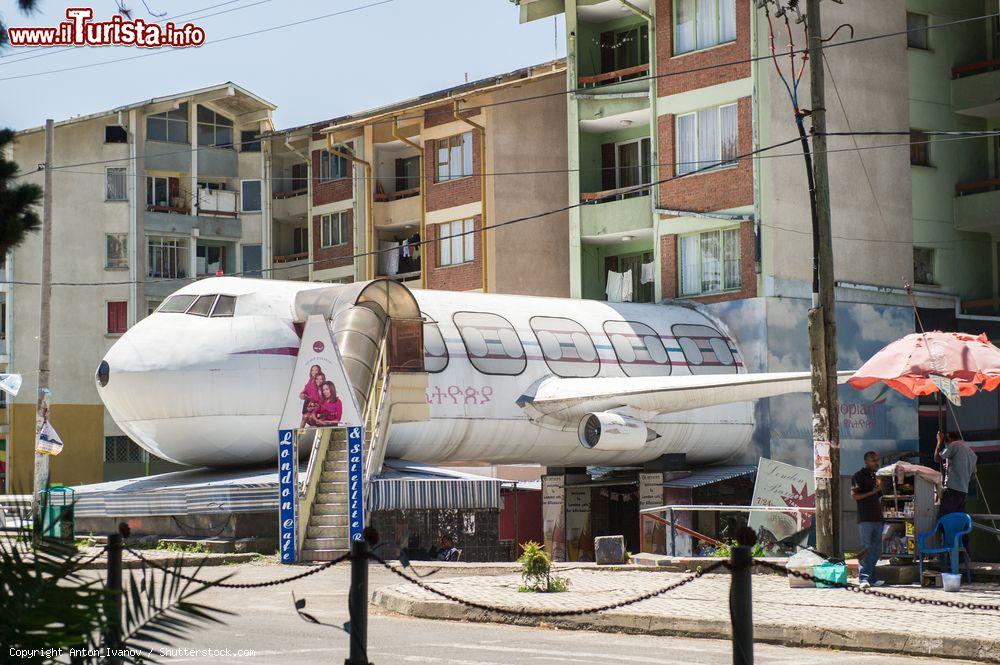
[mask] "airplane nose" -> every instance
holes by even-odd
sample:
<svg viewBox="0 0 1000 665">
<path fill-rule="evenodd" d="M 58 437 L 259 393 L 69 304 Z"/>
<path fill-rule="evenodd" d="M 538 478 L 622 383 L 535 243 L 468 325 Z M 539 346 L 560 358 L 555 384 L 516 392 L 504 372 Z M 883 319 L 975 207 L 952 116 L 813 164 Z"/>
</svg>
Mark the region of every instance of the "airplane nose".
<svg viewBox="0 0 1000 665">
<path fill-rule="evenodd" d="M 96 378 L 100 386 L 103 387 L 107 386 L 109 380 L 110 368 L 109 363 L 105 360 L 102 361 L 97 369 Z"/>
</svg>

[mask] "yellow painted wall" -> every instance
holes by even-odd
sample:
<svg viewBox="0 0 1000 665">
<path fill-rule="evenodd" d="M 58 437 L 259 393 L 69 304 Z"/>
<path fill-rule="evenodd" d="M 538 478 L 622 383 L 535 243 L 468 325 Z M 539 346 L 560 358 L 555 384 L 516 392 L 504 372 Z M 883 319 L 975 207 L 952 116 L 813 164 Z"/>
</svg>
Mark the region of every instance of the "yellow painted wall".
<svg viewBox="0 0 1000 665">
<path fill-rule="evenodd" d="M 61 453 L 50 459 L 50 482 L 71 485 L 99 482 L 103 481 L 104 407 L 99 404 L 56 404 L 51 407 L 51 422 L 66 446 Z M 8 470 L 11 475 L 11 491 L 15 493 L 30 493 L 33 482 L 33 449 L 35 430 L 35 404 L 11 404 L 11 430 L 10 445 L 12 454 L 8 464 Z"/>
</svg>

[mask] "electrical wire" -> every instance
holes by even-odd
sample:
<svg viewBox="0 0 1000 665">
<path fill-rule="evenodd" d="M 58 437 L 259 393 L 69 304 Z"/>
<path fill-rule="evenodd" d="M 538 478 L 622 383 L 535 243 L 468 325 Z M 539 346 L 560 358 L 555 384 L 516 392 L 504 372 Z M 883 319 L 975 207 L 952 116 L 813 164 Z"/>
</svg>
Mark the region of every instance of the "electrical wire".
<svg viewBox="0 0 1000 665">
<path fill-rule="evenodd" d="M 245 37 L 261 34 L 356 12 L 395 2 L 397 0 L 379 0 L 375 2 L 288 23 L 237 34 L 205 42 L 202 47 L 213 45 Z M 0 81 L 8 81 L 90 68 L 110 64 L 140 59 L 187 49 L 178 49 L 170 48 L 94 63 L 90 63 L 40 72 L 4 77 L 0 77 Z"/>
</svg>

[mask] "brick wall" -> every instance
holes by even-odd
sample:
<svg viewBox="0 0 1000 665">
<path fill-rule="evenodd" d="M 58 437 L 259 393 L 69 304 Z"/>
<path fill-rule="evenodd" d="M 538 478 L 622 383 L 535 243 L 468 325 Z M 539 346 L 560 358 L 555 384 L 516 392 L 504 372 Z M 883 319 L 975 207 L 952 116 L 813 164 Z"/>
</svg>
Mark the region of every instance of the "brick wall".
<svg viewBox="0 0 1000 665">
<path fill-rule="evenodd" d="M 744 61 L 750 57 L 750 13 L 754 4 L 748 0 L 736 0 L 736 40 L 719 46 L 678 55 L 673 55 L 673 10 L 674 0 L 657 0 L 656 9 L 657 74 L 661 75 L 658 81 L 658 95 L 663 96 L 749 77 L 752 73 L 748 62 L 723 66 L 715 66 L 729 62 Z M 695 72 L 674 75 L 670 73 L 697 69 L 703 67 L 713 67 Z"/>
<path fill-rule="evenodd" d="M 743 159 L 738 162 L 736 167 L 723 168 L 716 171 L 708 171 L 665 182 L 660 185 L 659 204 L 662 208 L 702 212 L 725 209 L 752 204 L 754 200 L 753 183 L 753 165 L 751 159 Z M 750 97 L 738 99 L 738 154 L 748 154 L 752 149 L 752 102 Z M 676 127 L 674 115 L 669 114 L 659 117 L 660 152 L 663 162 L 673 163 L 676 159 L 675 140 Z M 677 166 L 666 166 L 661 173 L 661 179 L 676 177 Z"/>
<path fill-rule="evenodd" d="M 436 173 L 436 140 L 429 143 L 429 149 L 425 150 L 425 172 L 427 179 L 425 202 L 427 212 L 429 212 L 480 201 L 482 192 L 481 185 L 481 177 L 473 176 L 442 182 L 434 182 L 434 177 Z M 479 130 L 471 130 L 473 138 L 473 156 L 472 171 L 477 174 L 480 169 L 480 152 L 482 148 Z"/>
<path fill-rule="evenodd" d="M 317 206 L 351 199 L 353 195 L 353 179 L 349 177 L 327 181 L 321 183 L 319 179 L 321 150 L 313 150 L 312 155 L 312 175 L 313 206 Z"/>
<path fill-rule="evenodd" d="M 425 129 L 449 123 L 455 121 L 452 104 L 448 104 L 431 108 L 424 111 L 424 127 Z M 475 107 L 470 109 L 460 111 L 459 116 L 465 118 L 473 118 L 481 113 L 481 108 Z"/>
<path fill-rule="evenodd" d="M 757 277 L 755 272 L 756 250 L 756 240 L 752 222 L 743 222 L 740 228 L 740 261 L 741 289 L 737 291 L 690 298 L 705 303 L 711 303 L 756 297 Z M 678 238 L 677 234 L 666 234 L 660 237 L 662 298 L 677 298 L 679 291 L 679 259 Z"/>
<path fill-rule="evenodd" d="M 314 215 L 312 222 L 312 243 L 314 266 L 315 271 L 346 266 L 353 264 L 354 243 L 353 234 L 353 210 L 346 211 L 348 230 L 348 238 L 345 244 L 327 248 L 321 248 L 322 236 L 321 215 Z"/>
<path fill-rule="evenodd" d="M 474 260 L 462 264 L 442 267 L 438 267 L 438 245 L 437 241 L 440 237 L 441 224 L 431 224 L 426 227 L 426 238 L 428 242 L 424 245 L 423 252 L 422 266 L 426 273 L 426 287 L 432 289 L 462 291 L 482 288 L 482 233 L 474 233 Z M 475 230 L 480 231 L 482 224 L 480 215 L 473 217 Z"/>
</svg>

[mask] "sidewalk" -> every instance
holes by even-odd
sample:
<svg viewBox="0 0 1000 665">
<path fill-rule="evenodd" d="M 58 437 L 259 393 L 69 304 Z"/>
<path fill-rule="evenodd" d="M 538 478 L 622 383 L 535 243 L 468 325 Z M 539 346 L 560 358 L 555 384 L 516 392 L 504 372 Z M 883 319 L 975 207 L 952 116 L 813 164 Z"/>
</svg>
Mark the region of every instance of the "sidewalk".
<svg viewBox="0 0 1000 665">
<path fill-rule="evenodd" d="M 790 589 L 786 578 L 775 575 L 753 575 L 754 640 L 797 646 L 873 651 L 920 656 L 963 658 L 1000 663 L 1000 613 L 921 605 L 858 594 L 840 589 Z M 482 611 L 446 600 L 409 583 L 375 591 L 372 602 L 383 608 L 415 617 L 652 634 L 721 638 L 730 636 L 728 601 L 730 575 L 713 573 L 654 598 L 620 609 L 597 614 L 557 618 L 520 617 Z M 512 609 L 562 610 L 592 607 L 635 597 L 684 578 L 683 574 L 576 569 L 557 573 L 570 579 L 569 592 L 552 594 L 518 593 L 520 578 L 514 575 L 465 577 L 436 581 L 433 577 L 423 580 L 435 589 L 475 602 Z M 956 594 L 913 586 L 890 587 L 886 590 L 904 595 L 945 600 L 996 604 L 1000 597 L 1000 587 L 972 583 Z"/>
</svg>

